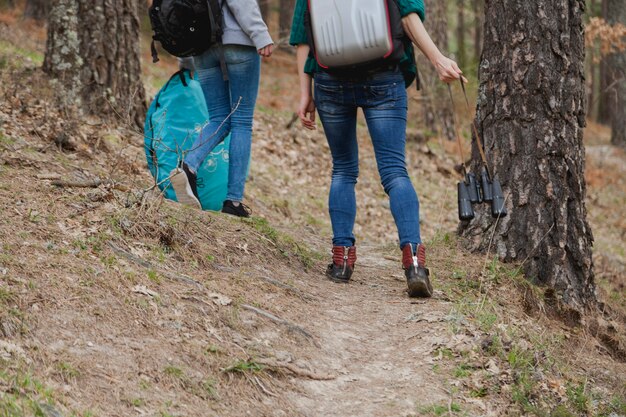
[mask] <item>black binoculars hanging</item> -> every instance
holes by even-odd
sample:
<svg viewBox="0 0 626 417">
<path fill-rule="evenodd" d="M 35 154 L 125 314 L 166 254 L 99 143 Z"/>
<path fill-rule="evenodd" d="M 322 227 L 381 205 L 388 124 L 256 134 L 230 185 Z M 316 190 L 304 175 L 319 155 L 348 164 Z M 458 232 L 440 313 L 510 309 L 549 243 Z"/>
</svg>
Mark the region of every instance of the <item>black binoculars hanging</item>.
<svg viewBox="0 0 626 417">
<path fill-rule="evenodd" d="M 494 218 L 506 217 L 507 213 L 505 206 L 505 201 L 500 182 L 497 178 L 491 179 L 485 167 L 482 167 L 479 182 L 474 173 L 466 173 L 465 180 L 458 183 L 458 207 L 459 219 L 462 221 L 468 221 L 476 217 L 472 204 L 489 203 L 491 206 L 491 213 Z"/>
<path fill-rule="evenodd" d="M 487 168 L 488 164 L 480 137 L 474 121 L 472 121 L 472 127 L 477 143 L 478 150 L 483 164 L 480 175 L 480 182 L 476 177 L 474 173 L 468 173 L 465 165 L 462 146 L 455 114 L 454 102 L 450 85 L 448 83 L 448 88 L 452 109 L 455 131 L 461 159 L 461 163 L 465 176 L 464 180 L 458 183 L 458 207 L 459 219 L 462 221 L 468 221 L 474 218 L 475 215 L 472 204 L 488 203 L 491 204 L 491 213 L 494 218 L 506 217 L 507 213 L 505 206 L 505 201 L 499 180 L 495 177 L 492 179 Z M 460 81 L 468 112 L 470 111 L 469 104 L 462 77 Z"/>
</svg>

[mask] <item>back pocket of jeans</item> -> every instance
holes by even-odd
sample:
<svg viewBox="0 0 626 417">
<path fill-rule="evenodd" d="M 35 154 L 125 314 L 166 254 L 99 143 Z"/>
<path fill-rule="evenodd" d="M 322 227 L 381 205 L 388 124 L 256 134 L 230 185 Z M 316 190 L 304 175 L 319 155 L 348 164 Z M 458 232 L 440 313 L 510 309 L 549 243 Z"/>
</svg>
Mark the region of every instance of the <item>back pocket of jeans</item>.
<svg viewBox="0 0 626 417">
<path fill-rule="evenodd" d="M 373 85 L 369 86 L 368 91 L 367 102 L 368 106 L 372 107 L 381 108 L 392 108 L 396 107 L 398 84 L 393 82 L 392 84 L 382 85 Z"/>
<path fill-rule="evenodd" d="M 335 113 L 343 104 L 343 86 L 339 85 L 328 85 L 316 83 L 315 86 L 315 94 L 314 101 L 317 108 L 322 111 L 330 113 Z"/>
</svg>

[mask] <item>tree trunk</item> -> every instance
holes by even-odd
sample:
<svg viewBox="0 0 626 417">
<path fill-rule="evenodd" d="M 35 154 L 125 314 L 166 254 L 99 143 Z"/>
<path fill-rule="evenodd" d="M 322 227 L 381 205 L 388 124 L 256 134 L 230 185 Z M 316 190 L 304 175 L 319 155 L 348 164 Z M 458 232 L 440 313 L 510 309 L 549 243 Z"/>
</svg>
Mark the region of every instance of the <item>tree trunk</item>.
<svg viewBox="0 0 626 417">
<path fill-rule="evenodd" d="M 597 85 L 597 78 L 596 73 L 597 65 L 594 61 L 594 56 L 596 53 L 595 48 L 592 44 L 591 49 L 591 53 L 587 52 L 587 63 L 588 67 L 586 72 L 588 75 L 589 80 L 588 85 L 587 110 L 587 117 L 591 120 L 596 120 L 595 105 L 595 97 Z M 588 13 L 591 17 L 595 17 L 595 12 L 597 0 L 590 0 L 588 11 Z"/>
<path fill-rule="evenodd" d="M 607 56 L 601 58 L 599 75 L 600 86 L 598 110 L 598 122 L 604 124 L 610 125 L 613 113 L 615 110 L 616 96 L 616 91 L 613 85 L 615 79 L 614 74 Z M 612 18 L 609 12 L 609 0 L 602 0 L 602 15 L 605 20 L 610 23 Z"/>
<path fill-rule="evenodd" d="M 295 0 L 280 0 L 279 28 L 279 40 L 281 41 L 289 37 L 290 33 L 292 20 L 295 4 Z"/>
<path fill-rule="evenodd" d="M 44 70 L 52 76 L 60 80 L 72 97 L 80 101 L 80 108 L 87 113 L 119 117 L 136 126 L 142 126 L 146 109 L 145 94 L 142 82 L 139 55 L 139 21 L 137 13 L 137 0 L 56 0 L 49 19 L 48 40 L 44 65 Z"/>
<path fill-rule="evenodd" d="M 613 86 L 615 105 L 611 120 L 612 135 L 611 136 L 611 143 L 626 149 L 626 50 L 616 52 L 608 57 L 608 67 L 613 71 L 614 87 Z M 610 19 L 608 23 L 626 25 L 626 6 L 623 0 L 607 0 Z"/>
<path fill-rule="evenodd" d="M 459 65 L 461 69 L 465 68 L 467 63 L 467 57 L 465 43 L 465 37 L 466 33 L 465 22 L 464 0 L 457 0 L 457 25 L 456 32 L 458 53 L 457 60 Z"/>
<path fill-rule="evenodd" d="M 483 7 L 484 3 L 483 0 L 475 0 L 474 3 L 474 48 L 475 62 L 479 62 L 482 49 L 482 30 L 484 22 L 483 15 Z"/>
<path fill-rule="evenodd" d="M 270 0 L 259 0 L 259 5 L 262 16 L 264 21 L 269 25 L 271 7 L 270 6 Z"/>
<path fill-rule="evenodd" d="M 50 11 L 50 0 L 26 0 L 24 15 L 27 18 L 38 20 L 46 20 Z"/>
<path fill-rule="evenodd" d="M 454 134 L 453 117 L 445 84 L 440 81 L 438 74 L 429 61 L 420 54 L 418 60 L 423 92 L 423 110 L 425 126 L 432 132 L 437 132 L 442 136 L 450 140 L 454 140 Z M 428 12 L 428 18 L 425 22 L 425 27 L 436 45 L 443 51 L 448 50 L 447 19 L 447 9 L 445 1 L 435 0 L 426 0 L 426 9 Z"/>
<path fill-rule="evenodd" d="M 488 0 L 485 7 L 485 40 L 479 72 L 479 88 L 476 121 L 492 171 L 502 184 L 509 216 L 495 221 L 486 205 L 476 206 L 476 218 L 469 223 L 462 223 L 459 228 L 473 250 L 487 251 L 491 247 L 503 261 L 520 262 L 528 279 L 547 288 L 546 293 L 578 311 L 596 300 L 591 250 L 593 238 L 586 216 L 585 197 L 583 129 L 585 121 L 583 0 L 555 0 L 548 2 L 536 2 L 524 0 Z M 476 170 L 480 164 L 475 140 L 473 146 L 473 166 Z"/>
</svg>

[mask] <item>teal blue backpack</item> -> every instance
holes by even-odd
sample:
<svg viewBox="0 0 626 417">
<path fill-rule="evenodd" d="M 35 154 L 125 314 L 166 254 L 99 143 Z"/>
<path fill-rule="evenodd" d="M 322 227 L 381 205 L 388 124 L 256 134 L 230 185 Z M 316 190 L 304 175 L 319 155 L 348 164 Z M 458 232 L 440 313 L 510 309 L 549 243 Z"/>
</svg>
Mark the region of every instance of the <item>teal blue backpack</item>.
<svg viewBox="0 0 626 417">
<path fill-rule="evenodd" d="M 205 99 L 199 82 L 193 79 L 188 70 L 181 70 L 173 75 L 157 94 L 148 111 L 145 124 L 144 143 L 148 166 L 155 180 L 167 199 L 176 201 L 176 196 L 168 178 L 171 171 L 177 167 L 192 146 L 202 127 L 209 119 Z M 221 210 L 227 192 L 230 134 L 225 140 L 214 148 L 199 169 L 197 183 L 199 199 L 204 210 Z"/>
</svg>

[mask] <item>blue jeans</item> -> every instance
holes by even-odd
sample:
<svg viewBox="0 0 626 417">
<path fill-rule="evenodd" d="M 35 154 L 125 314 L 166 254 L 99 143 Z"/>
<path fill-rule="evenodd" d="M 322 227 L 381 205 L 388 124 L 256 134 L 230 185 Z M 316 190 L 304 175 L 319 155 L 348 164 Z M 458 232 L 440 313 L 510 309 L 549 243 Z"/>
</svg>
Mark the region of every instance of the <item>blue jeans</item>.
<svg viewBox="0 0 626 417">
<path fill-rule="evenodd" d="M 250 158 L 252 135 L 253 117 L 258 91 L 260 75 L 260 57 L 254 47 L 238 45 L 223 45 L 229 80 L 224 82 L 220 64 L 220 56 L 218 47 L 211 48 L 201 55 L 194 58 L 196 73 L 204 94 L 210 119 L 194 142 L 192 149 L 185 157 L 185 161 L 191 170 L 196 172 L 210 152 L 231 133 L 229 152 L 229 174 L 226 200 L 242 201 Z M 238 102 L 238 106 L 232 115 L 228 117 Z"/>
<path fill-rule="evenodd" d="M 314 94 L 316 106 L 324 129 L 333 159 L 332 179 L 329 198 L 329 210 L 333 231 L 333 246 L 352 246 L 355 241 L 353 230 L 356 214 L 355 186 L 359 172 L 358 165 L 358 146 L 356 132 L 357 108 L 362 107 L 374 149 L 379 173 L 384 190 L 390 198 L 390 207 L 398 232 L 401 249 L 406 243 L 421 244 L 419 220 L 419 202 L 407 172 L 405 158 L 407 107 L 407 98 L 403 76 L 399 71 L 388 71 L 357 78 L 336 77 L 323 72 L 315 74 Z"/>
</svg>

